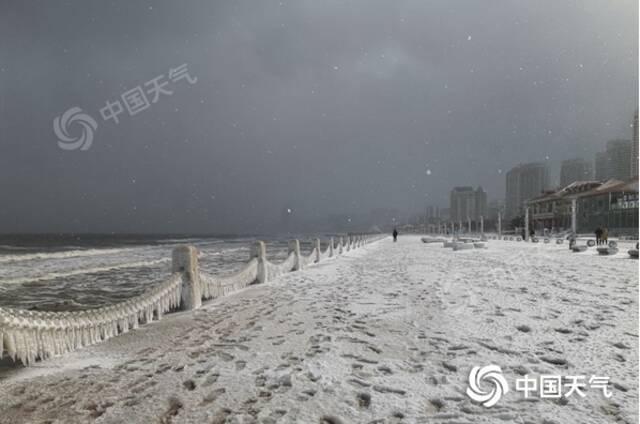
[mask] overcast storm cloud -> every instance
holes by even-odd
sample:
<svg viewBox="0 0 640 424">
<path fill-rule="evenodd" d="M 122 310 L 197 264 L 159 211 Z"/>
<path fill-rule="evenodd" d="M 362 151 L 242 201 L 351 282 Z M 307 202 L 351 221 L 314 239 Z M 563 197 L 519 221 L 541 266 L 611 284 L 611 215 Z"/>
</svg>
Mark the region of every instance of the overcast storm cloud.
<svg viewBox="0 0 640 424">
<path fill-rule="evenodd" d="M 147 1 L 40 1 L 0 2 L 0 232 L 149 232 L 260 233 L 278 231 L 283 208 L 289 208 L 312 229 L 333 213 L 366 213 L 375 207 L 396 207 L 403 213 L 417 212 L 429 204 L 446 205 L 450 188 L 456 185 L 483 185 L 490 199 L 504 198 L 504 172 L 521 161 L 548 160 L 553 169 L 563 159 L 579 156 L 591 159 L 609 138 L 630 138 L 632 117 L 638 101 L 637 0 L 601 1 L 289 1 Z M 183 81 L 172 86 L 174 92 L 135 116 L 121 115 L 119 124 L 99 117 L 105 102 L 186 62 L 196 84 Z M 76 105 L 99 122 L 90 150 L 60 150 L 52 126 L 53 119 Z"/>
</svg>

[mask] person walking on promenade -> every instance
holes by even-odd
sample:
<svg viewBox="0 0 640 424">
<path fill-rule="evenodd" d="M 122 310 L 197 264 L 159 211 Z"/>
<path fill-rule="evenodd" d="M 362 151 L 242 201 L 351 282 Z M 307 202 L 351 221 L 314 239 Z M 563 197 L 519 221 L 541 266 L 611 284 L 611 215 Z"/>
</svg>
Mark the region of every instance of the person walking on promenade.
<svg viewBox="0 0 640 424">
<path fill-rule="evenodd" d="M 601 234 L 602 244 L 607 245 L 608 243 L 608 228 L 606 227 L 605 226 L 602 230 L 602 236 Z"/>
<path fill-rule="evenodd" d="M 596 242 L 597 245 L 599 245 L 601 244 L 602 234 L 603 230 L 599 227 L 598 226 L 595 230 Z"/>
<path fill-rule="evenodd" d="M 394 228 L 392 235 L 393 235 L 393 241 L 396 242 L 397 240 L 398 233 L 396 229 Z"/>
</svg>

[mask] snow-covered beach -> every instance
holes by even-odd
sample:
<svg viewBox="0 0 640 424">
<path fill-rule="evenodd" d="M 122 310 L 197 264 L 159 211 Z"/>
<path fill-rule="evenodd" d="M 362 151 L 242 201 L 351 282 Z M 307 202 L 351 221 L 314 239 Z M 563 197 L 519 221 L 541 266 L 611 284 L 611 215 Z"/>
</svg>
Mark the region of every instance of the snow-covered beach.
<svg viewBox="0 0 640 424">
<path fill-rule="evenodd" d="M 418 236 L 401 236 L 396 244 L 388 238 L 275 280 L 205 304 L 201 310 L 177 313 L 127 334 L 65 356 L 4 373 L 0 382 L 0 423 L 41 422 L 118 422 L 235 423 L 266 422 L 300 423 L 439 422 L 594 423 L 638 421 L 638 261 L 628 259 L 624 245 L 615 256 L 598 256 L 593 249 L 583 253 L 571 253 L 566 245 L 489 241 L 489 248 L 453 252 L 437 243 L 423 244 Z M 585 396 L 556 399 L 526 398 L 512 387 L 517 377 L 543 374 L 569 376 L 609 376 L 612 395 L 608 400 L 599 390 L 585 390 Z M 488 409 L 469 399 L 465 393 L 471 367 L 498 364 L 512 388 L 494 407 Z"/>
</svg>

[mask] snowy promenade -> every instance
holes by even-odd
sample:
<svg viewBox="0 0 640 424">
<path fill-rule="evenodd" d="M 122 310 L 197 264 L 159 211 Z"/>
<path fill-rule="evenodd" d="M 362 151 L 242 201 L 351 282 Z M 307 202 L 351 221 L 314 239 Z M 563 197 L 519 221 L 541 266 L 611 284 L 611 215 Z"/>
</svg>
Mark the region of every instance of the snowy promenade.
<svg viewBox="0 0 640 424">
<path fill-rule="evenodd" d="M 612 257 L 570 252 L 567 246 L 490 241 L 486 250 L 451 251 L 438 244 L 422 244 L 418 236 L 401 236 L 396 244 L 388 238 L 303 270 L 205 304 L 201 310 L 177 313 L 135 331 L 77 352 L 0 375 L 0 422 L 195 423 L 471 423 L 573 423 L 638 422 L 638 261 L 629 259 L 624 250 Z M 612 397 L 607 400 L 599 390 L 585 390 L 586 396 L 563 399 L 525 399 L 512 383 L 525 374 L 610 376 Z M 465 393 L 470 368 L 494 363 L 500 366 L 512 389 L 491 409 L 472 402 Z"/>
</svg>

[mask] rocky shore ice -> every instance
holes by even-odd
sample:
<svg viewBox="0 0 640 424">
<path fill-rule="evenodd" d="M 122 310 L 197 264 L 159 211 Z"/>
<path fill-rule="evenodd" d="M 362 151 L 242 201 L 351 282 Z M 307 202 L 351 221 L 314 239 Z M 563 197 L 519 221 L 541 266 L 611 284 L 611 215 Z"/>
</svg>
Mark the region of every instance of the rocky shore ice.
<svg viewBox="0 0 640 424">
<path fill-rule="evenodd" d="M 571 253 L 567 246 L 490 241 L 487 248 L 455 252 L 436 243 L 423 244 L 418 236 L 400 236 L 398 244 L 386 239 L 296 273 L 287 274 L 270 283 L 250 287 L 234 295 L 209 302 L 196 312 L 181 312 L 127 334 L 59 358 L 3 372 L 0 377 L 0 423 L 72 422 L 277 423 L 474 423 L 512 422 L 521 423 L 638 422 L 638 263 L 624 254 L 602 257 L 593 252 Z M 599 390 L 585 390 L 586 397 L 574 396 L 564 399 L 526 398 L 514 389 L 513 381 L 526 374 L 609 376 L 612 398 L 605 398 Z M 493 408 L 485 408 L 466 396 L 467 380 L 471 367 L 497 363 L 512 388 Z"/>
</svg>

